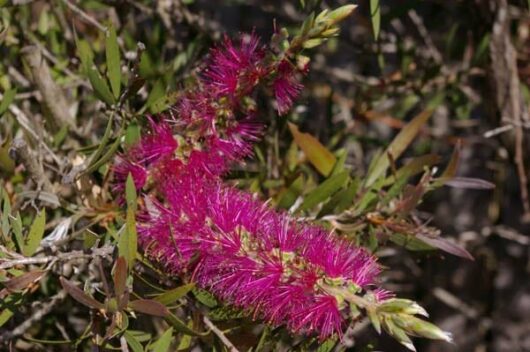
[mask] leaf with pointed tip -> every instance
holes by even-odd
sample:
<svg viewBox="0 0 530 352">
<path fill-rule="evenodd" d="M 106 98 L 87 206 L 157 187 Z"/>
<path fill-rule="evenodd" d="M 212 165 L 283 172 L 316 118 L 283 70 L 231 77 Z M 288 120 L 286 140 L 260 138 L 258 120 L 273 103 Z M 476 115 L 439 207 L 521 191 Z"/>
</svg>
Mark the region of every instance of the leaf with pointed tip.
<svg viewBox="0 0 530 352">
<path fill-rule="evenodd" d="M 473 256 L 464 248 L 461 246 L 444 238 L 440 237 L 430 237 L 426 235 L 421 234 L 417 234 L 416 237 L 417 238 L 430 246 L 440 249 L 444 251 L 453 255 L 471 260 L 474 260 Z"/>
<path fill-rule="evenodd" d="M 380 4 L 379 0 L 370 0 L 370 8 L 372 24 L 373 31 L 375 40 L 378 40 L 379 33 L 380 31 L 381 15 L 381 11 Z"/>
<path fill-rule="evenodd" d="M 140 299 L 138 300 L 130 301 L 128 305 L 129 308 L 137 312 L 138 312 L 154 316 L 165 317 L 169 314 L 168 310 L 163 304 L 158 302 L 154 300 L 146 299 Z"/>
<path fill-rule="evenodd" d="M 483 190 L 496 188 L 493 183 L 480 179 L 476 178 L 462 177 L 454 177 L 443 181 L 444 185 L 456 188 L 473 189 L 483 189 Z M 440 180 L 442 179 L 437 179 Z"/>
<path fill-rule="evenodd" d="M 167 306 L 168 305 L 172 304 L 179 299 L 183 297 L 195 287 L 195 283 L 189 283 L 185 285 L 184 285 L 163 293 L 159 295 L 155 298 L 156 301 L 163 304 Z"/>
<path fill-rule="evenodd" d="M 60 277 L 60 281 L 61 285 L 66 292 L 74 299 L 80 303 L 90 308 L 97 309 L 101 310 L 104 309 L 104 305 L 93 298 L 89 296 L 82 290 L 69 281 L 62 277 Z"/>
</svg>

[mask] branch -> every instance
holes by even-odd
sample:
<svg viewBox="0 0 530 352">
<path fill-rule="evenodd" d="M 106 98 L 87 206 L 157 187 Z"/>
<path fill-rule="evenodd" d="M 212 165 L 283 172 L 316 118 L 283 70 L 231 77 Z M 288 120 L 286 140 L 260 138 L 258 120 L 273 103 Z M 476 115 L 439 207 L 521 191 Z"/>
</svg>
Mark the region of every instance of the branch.
<svg viewBox="0 0 530 352">
<path fill-rule="evenodd" d="M 239 352 L 239 351 L 226 336 L 220 329 L 216 327 L 213 323 L 208 317 L 204 316 L 203 321 L 208 328 L 220 339 L 230 352 Z"/>
<path fill-rule="evenodd" d="M 65 125 L 72 127 L 75 127 L 75 121 L 69 110 L 69 105 L 65 96 L 60 87 L 56 84 L 52 78 L 49 67 L 45 60 L 43 59 L 42 54 L 37 46 L 27 46 L 21 50 L 30 69 L 34 83 L 35 83 L 43 98 L 44 103 L 51 113 L 54 120 L 54 124 L 57 129 Z"/>
<path fill-rule="evenodd" d="M 37 185 L 40 190 L 41 186 L 45 192 L 53 193 L 53 188 L 51 183 L 45 174 L 42 164 L 38 160 L 33 154 L 29 147 L 24 139 L 20 138 L 16 138 L 12 143 L 9 150 L 9 154 L 12 159 L 22 163 L 28 172 L 31 178 Z"/>
</svg>

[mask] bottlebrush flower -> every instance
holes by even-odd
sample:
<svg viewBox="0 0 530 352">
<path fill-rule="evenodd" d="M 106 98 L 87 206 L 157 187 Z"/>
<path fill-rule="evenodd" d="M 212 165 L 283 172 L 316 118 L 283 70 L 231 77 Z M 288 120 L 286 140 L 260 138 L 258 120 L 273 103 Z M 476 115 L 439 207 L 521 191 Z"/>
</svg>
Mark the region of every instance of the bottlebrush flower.
<svg viewBox="0 0 530 352">
<path fill-rule="evenodd" d="M 239 46 L 235 46 L 229 37 L 225 37 L 222 46 L 218 46 L 212 49 L 210 59 L 203 73 L 204 81 L 207 89 L 212 90 L 217 97 L 227 96 L 231 98 L 237 98 L 247 95 L 251 92 L 262 77 L 267 73 L 267 69 L 263 60 L 265 56 L 265 51 L 258 38 L 253 34 L 242 35 L 240 41 Z"/>
<path fill-rule="evenodd" d="M 273 91 L 277 102 L 277 108 L 279 115 L 284 115 L 291 107 L 303 88 L 303 85 L 299 83 L 296 77 L 297 71 L 295 67 L 287 60 L 282 60 L 279 64 L 277 70 L 277 75 L 272 84 Z"/>
<path fill-rule="evenodd" d="M 149 183 L 149 190 L 140 190 L 139 195 L 144 200 L 137 216 L 139 240 L 145 254 L 162 265 L 172 274 L 186 276 L 221 299 L 275 325 L 284 325 L 294 333 L 315 333 L 322 339 L 335 335 L 342 336 L 351 308 L 339 292 L 357 295 L 373 288 L 380 269 L 374 258 L 366 251 L 338 238 L 323 228 L 298 221 L 284 213 L 275 211 L 249 194 L 224 185 L 220 177 L 234 163 L 249 155 L 253 144 L 261 137 L 263 126 L 255 120 L 255 107 L 247 101 L 261 80 L 272 86 L 281 114 L 285 114 L 302 88 L 296 77 L 297 70 L 288 60 L 275 61 L 268 57 L 254 35 L 243 37 L 238 47 L 226 38 L 223 46 L 213 50 L 210 58 L 195 87 L 182 94 L 168 119 L 173 123 L 150 120 L 151 132 L 119 159 L 114 169 L 117 182 L 124 183 L 130 172 L 138 189 Z M 384 291 L 376 291 L 375 298 L 386 298 Z M 182 137 L 177 143 L 172 133 L 179 133 Z"/>
<path fill-rule="evenodd" d="M 187 170 L 187 166 L 181 164 L 179 179 L 171 179 L 169 175 L 160 175 L 167 180 L 160 190 L 166 197 L 166 205 L 157 204 L 157 210 L 145 216 L 139 230 L 140 241 L 147 255 L 157 260 L 175 274 L 187 273 L 198 286 L 207 289 L 219 298 L 275 325 L 285 324 L 292 332 L 319 334 L 321 340 L 334 335 L 341 336 L 346 325 L 349 308 L 340 298 L 326 292 L 326 284 L 346 290 L 364 290 L 372 287 L 380 270 L 374 258 L 365 251 L 337 238 L 322 228 L 297 221 L 286 214 L 275 211 L 246 193 L 223 185 L 215 178 L 205 178 Z"/>
</svg>

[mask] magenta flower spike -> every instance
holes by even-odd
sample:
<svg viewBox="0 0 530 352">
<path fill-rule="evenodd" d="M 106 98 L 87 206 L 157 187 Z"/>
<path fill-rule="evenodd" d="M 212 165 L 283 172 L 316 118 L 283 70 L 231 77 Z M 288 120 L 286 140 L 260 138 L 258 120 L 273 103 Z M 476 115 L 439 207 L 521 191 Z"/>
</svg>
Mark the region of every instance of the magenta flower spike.
<svg viewBox="0 0 530 352">
<path fill-rule="evenodd" d="M 169 273 L 186 277 L 222 300 L 274 325 L 284 325 L 293 333 L 316 334 L 322 340 L 332 336 L 342 336 L 350 320 L 351 304 L 343 295 L 363 295 L 372 290 L 375 301 L 386 299 L 391 295 L 375 286 L 380 269 L 375 258 L 365 250 L 343 240 L 321 227 L 298 221 L 287 214 L 273 210 L 268 205 L 249 194 L 223 184 L 221 177 L 233 165 L 251 154 L 253 145 L 262 135 L 263 125 L 256 120 L 255 104 L 250 103 L 254 91 L 261 85 L 272 89 L 277 101 L 279 114 L 286 114 L 303 87 L 296 78 L 298 71 L 286 57 L 273 61 L 254 34 L 245 36 L 236 46 L 230 39 L 224 39 L 224 46 L 213 49 L 206 66 L 199 76 L 196 86 L 182 94 L 169 114 L 149 120 L 152 129 L 139 143 L 117 159 L 114 168 L 115 191 L 123 193 L 125 180 L 130 173 L 142 200 L 137 218 L 139 241 L 146 255 L 164 267 Z"/>
</svg>

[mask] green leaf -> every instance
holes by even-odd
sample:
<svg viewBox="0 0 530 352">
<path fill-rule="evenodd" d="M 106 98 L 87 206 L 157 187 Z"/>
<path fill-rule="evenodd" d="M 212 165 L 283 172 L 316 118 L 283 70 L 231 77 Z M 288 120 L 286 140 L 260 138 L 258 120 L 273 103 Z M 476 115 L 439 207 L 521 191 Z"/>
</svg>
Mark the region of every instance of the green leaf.
<svg viewBox="0 0 530 352">
<path fill-rule="evenodd" d="M 169 328 L 169 329 L 165 331 L 159 339 L 151 346 L 151 350 L 154 352 L 165 352 L 169 351 L 170 346 L 172 339 L 173 332 L 173 328 Z"/>
<path fill-rule="evenodd" d="M 151 113 L 156 113 L 164 110 L 167 104 L 166 93 L 166 89 L 165 85 L 162 80 L 157 80 L 149 94 L 146 102 L 145 107 L 148 108 Z"/>
<path fill-rule="evenodd" d="M 10 222 L 16 244 L 20 252 L 22 252 L 24 247 L 24 241 L 22 231 L 23 226 L 22 224 L 22 220 L 19 212 L 18 214 L 18 211 L 15 217 L 11 217 Z"/>
<path fill-rule="evenodd" d="M 197 300 L 201 303 L 210 308 L 217 307 L 218 303 L 214 296 L 208 292 L 204 290 L 195 287 L 195 288 L 192 289 L 192 291 Z"/>
<path fill-rule="evenodd" d="M 126 194 L 127 208 L 125 229 L 121 234 L 118 240 L 118 250 L 119 256 L 123 256 L 126 260 L 129 271 L 133 268 L 137 253 L 137 236 L 136 221 L 135 217 L 137 204 L 136 203 L 136 190 L 132 176 L 129 173 L 126 183 Z"/>
<path fill-rule="evenodd" d="M 319 346 L 316 350 L 316 352 L 331 352 L 337 343 L 337 339 L 333 338 L 330 338 L 319 344 Z"/>
<path fill-rule="evenodd" d="M 115 103 L 115 99 L 110 90 L 107 84 L 96 69 L 95 67 L 89 67 L 87 70 L 87 74 L 90 82 L 94 90 L 95 95 L 101 100 L 110 106 Z"/>
<path fill-rule="evenodd" d="M 301 148 L 309 160 L 322 175 L 329 176 L 336 162 L 335 156 L 314 137 L 309 134 L 300 132 L 297 126 L 291 123 L 288 123 L 289 128 L 297 145 Z"/>
<path fill-rule="evenodd" d="M 29 257 L 33 255 L 36 251 L 39 246 L 43 236 L 45 230 L 46 216 L 45 210 L 43 210 L 39 213 L 38 213 L 31 227 L 28 235 L 26 239 L 25 244 L 22 251 L 23 255 Z"/>
<path fill-rule="evenodd" d="M 93 65 L 93 61 L 94 55 L 92 50 L 89 44 L 86 40 L 77 40 L 77 52 L 82 64 L 82 68 L 84 69 L 85 73 L 88 73 L 89 68 Z"/>
<path fill-rule="evenodd" d="M 412 142 L 419 132 L 421 128 L 432 114 L 433 110 L 425 110 L 419 114 L 402 129 L 391 143 L 383 154 L 379 156 L 373 167 L 373 168 L 366 178 L 365 185 L 367 187 L 371 186 L 375 181 L 385 174 L 390 165 L 389 156 L 390 154 L 395 161 L 401 155 Z"/>
<path fill-rule="evenodd" d="M 138 341 L 136 337 L 128 331 L 125 331 L 124 334 L 125 339 L 133 352 L 143 352 L 144 350 L 142 344 Z"/>
<path fill-rule="evenodd" d="M 326 215 L 334 212 L 337 214 L 342 212 L 348 208 L 352 205 L 360 185 L 360 178 L 354 178 L 347 187 L 347 188 L 342 191 L 337 192 L 322 208 L 317 217 L 319 218 Z"/>
<path fill-rule="evenodd" d="M 316 188 L 313 190 L 305 197 L 300 209 L 302 211 L 310 209 L 332 196 L 336 192 L 345 185 L 349 178 L 349 171 L 343 171 L 333 176 L 332 176 L 326 180 Z"/>
<path fill-rule="evenodd" d="M 195 287 L 195 283 L 189 283 L 184 285 L 163 293 L 159 295 L 155 298 L 156 301 L 161 303 L 167 306 L 172 304 L 179 299 L 183 297 Z"/>
<path fill-rule="evenodd" d="M 115 28 L 112 26 L 110 26 L 106 34 L 105 51 L 106 55 L 107 71 L 107 76 L 109 80 L 113 94 L 116 99 L 120 96 L 121 80 L 120 54 L 116 32 Z"/>
<path fill-rule="evenodd" d="M 18 91 L 14 88 L 6 91 L 4 93 L 2 101 L 0 104 L 0 117 L 5 113 L 14 99 L 17 92 Z"/>
<path fill-rule="evenodd" d="M 375 40 L 378 40 L 379 33 L 380 31 L 381 17 L 380 4 L 379 0 L 370 0 L 370 8 L 372 24 L 373 31 Z"/>
<path fill-rule="evenodd" d="M 141 136 L 140 133 L 140 128 L 137 123 L 132 123 L 127 126 L 127 128 L 125 134 L 125 143 L 127 147 L 130 147 L 134 145 L 139 141 Z"/>
<path fill-rule="evenodd" d="M 278 208 L 287 209 L 291 207 L 295 202 L 299 195 L 302 193 L 304 184 L 304 178 L 302 174 L 294 180 L 288 188 L 282 195 L 278 203 Z"/>
<path fill-rule="evenodd" d="M 179 332 L 192 336 L 199 336 L 202 335 L 193 330 L 186 324 L 179 319 L 174 315 L 170 312 L 165 318 L 166 322 L 168 322 L 173 328 Z"/>
</svg>

